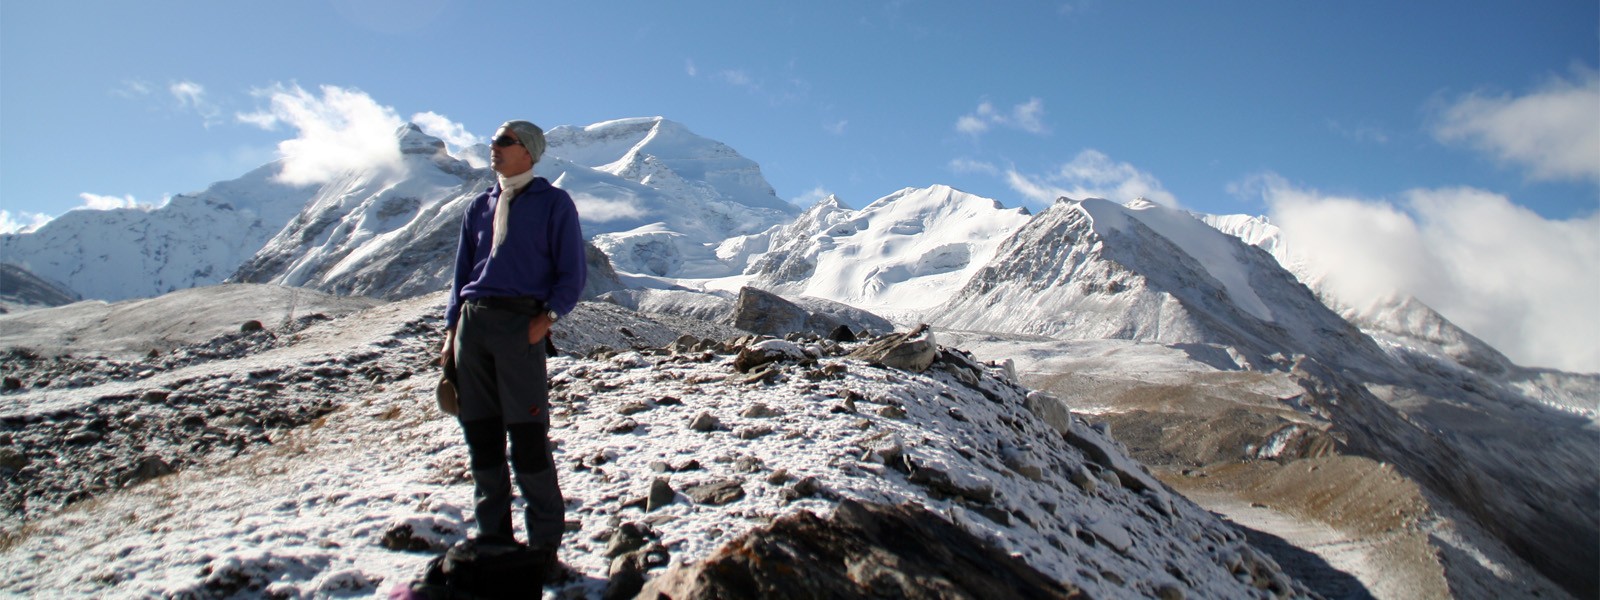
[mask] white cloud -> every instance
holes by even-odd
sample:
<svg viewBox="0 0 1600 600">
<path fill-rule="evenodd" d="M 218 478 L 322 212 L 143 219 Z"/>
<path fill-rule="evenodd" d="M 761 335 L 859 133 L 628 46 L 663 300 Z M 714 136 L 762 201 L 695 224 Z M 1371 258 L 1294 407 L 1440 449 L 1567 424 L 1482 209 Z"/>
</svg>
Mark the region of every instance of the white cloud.
<svg viewBox="0 0 1600 600">
<path fill-rule="evenodd" d="M 690 60 L 686 60 L 685 69 L 686 72 L 689 77 L 696 77 L 698 74 L 698 69 L 696 65 L 692 59 Z"/>
<path fill-rule="evenodd" d="M 764 70 L 753 71 L 742 68 L 731 68 L 707 71 L 705 80 L 727 85 L 741 89 L 755 97 L 762 99 L 772 106 L 790 105 L 807 101 L 813 88 L 808 80 L 795 72 L 796 62 L 792 60 L 782 71 Z M 700 68 L 691 62 L 687 67 L 691 77 L 695 77 L 701 72 Z"/>
<path fill-rule="evenodd" d="M 834 194 L 822 186 L 817 186 L 812 189 L 791 200 L 792 203 L 799 206 L 808 208 L 814 205 L 818 202 Z"/>
<path fill-rule="evenodd" d="M 269 107 L 258 112 L 237 115 L 237 120 L 271 130 L 283 123 L 298 130 L 298 137 L 278 143 L 278 152 L 285 162 L 278 179 L 292 185 L 325 183 L 347 171 L 374 168 L 404 168 L 395 132 L 403 123 L 392 108 L 378 104 L 363 92 L 325 85 L 319 97 L 297 86 L 278 86 L 254 93 L 268 100 Z"/>
<path fill-rule="evenodd" d="M 202 117 L 205 126 L 216 124 L 222 110 L 208 100 L 204 87 L 197 83 L 189 81 L 183 81 L 169 85 L 169 91 L 176 99 L 180 108 L 189 108 Z"/>
<path fill-rule="evenodd" d="M 971 115 L 959 117 L 956 124 L 957 131 L 967 134 L 976 136 L 985 132 L 989 129 L 989 124 L 981 118 Z"/>
<path fill-rule="evenodd" d="M 121 197 L 95 194 L 85 192 L 78 195 L 85 203 L 76 209 L 99 210 L 110 210 L 128 208 L 146 210 L 151 210 L 155 206 L 147 203 L 140 203 L 131 195 L 126 195 Z"/>
<path fill-rule="evenodd" d="M 1058 7 L 1057 12 L 1064 16 L 1071 16 L 1088 11 L 1096 5 L 1096 0 L 1076 0 L 1074 1 L 1062 2 Z"/>
<path fill-rule="evenodd" d="M 1397 293 L 1415 297 L 1521 364 L 1600 373 L 1600 289 L 1600 214 L 1560 221 L 1546 219 L 1498 194 L 1471 188 L 1419 189 L 1406 192 L 1399 206 L 1388 202 L 1331 196 L 1292 187 L 1280 178 L 1268 176 L 1262 192 L 1271 209 L 1271 217 L 1302 261 L 1343 301 L 1359 307 Z"/>
<path fill-rule="evenodd" d="M 1057 198 L 1066 197 L 1073 197 L 1072 193 L 1066 189 L 1051 185 L 1012 169 L 1008 169 L 1005 173 L 1005 178 L 1008 185 L 1024 197 L 1046 205 L 1053 203 Z M 1081 198 L 1085 196 L 1077 196 Z"/>
<path fill-rule="evenodd" d="M 1366 124 L 1349 125 L 1330 119 L 1327 123 L 1329 129 L 1339 135 L 1355 142 L 1385 144 L 1390 140 L 1388 133 L 1381 128 L 1374 125 Z"/>
<path fill-rule="evenodd" d="M 622 219 L 637 218 L 644 215 L 645 211 L 637 205 L 627 200 L 602 198 L 580 193 L 573 193 L 573 200 L 584 220 L 599 223 Z"/>
<path fill-rule="evenodd" d="M 126 80 L 120 88 L 113 89 L 112 93 L 121 97 L 131 99 L 145 97 L 150 95 L 152 91 L 152 87 L 148 82 L 141 80 Z"/>
<path fill-rule="evenodd" d="M 718 77 L 725 82 L 738 87 L 744 87 L 756 91 L 760 91 L 760 86 L 754 82 L 751 76 L 744 70 L 730 69 L 719 72 Z"/>
<path fill-rule="evenodd" d="M 1170 207 L 1179 206 L 1176 198 L 1164 188 L 1158 179 L 1128 163 L 1115 161 L 1103 153 L 1090 149 L 1081 152 L 1070 162 L 1063 165 L 1054 172 L 1039 176 L 1026 175 L 1010 168 L 1006 172 L 1006 181 L 1014 190 L 1028 198 L 1047 204 L 1062 196 L 1078 199 L 1097 197 L 1121 203 L 1142 198 Z"/>
<path fill-rule="evenodd" d="M 981 101 L 973 113 L 959 117 L 955 126 L 957 131 L 966 134 L 976 136 L 984 133 L 996 126 L 1011 128 L 1038 135 L 1048 134 L 1049 130 L 1043 121 L 1044 108 L 1043 101 L 1038 98 L 1031 98 L 1026 102 L 1015 106 L 1006 114 L 996 109 L 992 103 L 986 100 Z"/>
<path fill-rule="evenodd" d="M 997 166 L 991 163 L 967 158 L 957 158 L 950 161 L 948 165 L 951 171 L 958 173 L 968 174 L 973 173 L 995 176 L 999 176 L 1002 172 Z"/>
<path fill-rule="evenodd" d="M 411 118 L 411 122 L 416 124 L 427 134 L 439 138 L 448 144 L 452 150 L 464 148 L 480 143 L 481 139 L 470 133 L 464 125 L 455 122 L 442 115 L 430 111 L 414 114 Z"/>
<path fill-rule="evenodd" d="M 0 210 L 0 234 L 21 233 L 28 233 L 36 230 L 52 220 L 51 216 L 37 213 L 19 212 L 15 214 L 5 210 Z"/>
<path fill-rule="evenodd" d="M 1441 142 L 1465 144 L 1490 155 L 1500 162 L 1518 165 L 1528 169 L 1530 178 L 1541 180 L 1588 180 L 1600 182 L 1600 70 L 1579 70 L 1573 80 L 1557 78 L 1529 94 L 1521 96 L 1470 94 L 1443 109 L 1433 133 Z"/>
<path fill-rule="evenodd" d="M 833 135 L 843 135 L 845 132 L 848 124 L 848 120 L 844 120 L 840 120 L 824 122 L 823 126 L 824 130 Z"/>
<path fill-rule="evenodd" d="M 1030 133 L 1039 134 L 1046 134 L 1048 130 L 1042 121 L 1044 111 L 1042 99 L 1032 98 L 1027 102 L 1014 107 L 1009 121 L 1012 125 Z"/>
<path fill-rule="evenodd" d="M 204 103 L 204 88 L 199 84 L 192 82 L 185 81 L 170 85 L 169 90 L 178 100 L 181 105 L 190 106 Z"/>
</svg>

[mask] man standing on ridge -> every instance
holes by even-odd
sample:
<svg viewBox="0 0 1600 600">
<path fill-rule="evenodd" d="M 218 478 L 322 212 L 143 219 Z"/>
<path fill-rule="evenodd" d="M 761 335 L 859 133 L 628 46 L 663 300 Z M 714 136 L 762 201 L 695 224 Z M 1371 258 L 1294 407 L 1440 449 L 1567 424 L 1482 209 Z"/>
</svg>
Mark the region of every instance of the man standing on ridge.
<svg viewBox="0 0 1600 600">
<path fill-rule="evenodd" d="M 515 120 L 504 123 L 493 137 L 490 166 L 498 174 L 498 184 L 475 197 L 464 215 L 447 311 L 447 331 L 440 361 L 453 361 L 456 367 L 460 422 L 467 443 L 475 489 L 475 515 L 480 543 L 515 543 L 511 512 L 513 479 L 526 500 L 525 523 L 529 547 L 553 567 L 564 530 L 564 504 L 548 439 L 550 425 L 545 340 L 552 326 L 575 307 L 586 281 L 585 249 L 577 211 L 571 196 L 532 171 L 546 147 L 543 131 L 531 122 Z M 507 466 L 507 437 L 510 441 L 510 470 Z"/>
</svg>

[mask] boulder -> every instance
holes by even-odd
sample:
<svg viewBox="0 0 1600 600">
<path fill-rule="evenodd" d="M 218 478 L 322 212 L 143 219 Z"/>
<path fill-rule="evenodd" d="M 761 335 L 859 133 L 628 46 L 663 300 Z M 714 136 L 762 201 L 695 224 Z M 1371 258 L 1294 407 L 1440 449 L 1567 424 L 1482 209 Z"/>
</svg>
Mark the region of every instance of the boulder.
<svg viewBox="0 0 1600 600">
<path fill-rule="evenodd" d="M 886 331 L 892 329 L 892 324 L 880 316 L 840 303 L 817 298 L 801 297 L 793 301 L 773 293 L 750 287 L 745 287 L 740 290 L 729 318 L 729 324 L 750 332 L 781 337 L 791 333 L 809 333 L 820 337 L 827 336 L 842 327 L 854 331 L 867 330 Z"/>
<path fill-rule="evenodd" d="M 692 485 L 684 488 L 683 493 L 697 503 L 707 505 L 725 505 L 743 498 L 745 494 L 743 487 L 737 480 L 720 480 Z"/>
<path fill-rule="evenodd" d="M 806 511 L 784 516 L 723 546 L 699 563 L 675 565 L 645 586 L 639 597 L 684 600 L 723 598 L 901 598 L 914 600 L 941 598 L 1082 598 L 1081 592 L 1053 580 L 1022 561 L 920 506 L 865 504 L 849 499 L 842 501 L 831 518 L 825 520 Z"/>
<path fill-rule="evenodd" d="M 921 324 L 911 331 L 883 336 L 851 353 L 849 357 L 863 360 L 889 367 L 910 371 L 921 372 L 927 369 L 938 355 L 938 350 L 932 329 L 927 324 Z"/>
<path fill-rule="evenodd" d="M 775 294 L 750 287 L 742 287 L 734 306 L 732 317 L 732 325 L 741 329 L 760 334 L 780 336 L 790 332 L 806 330 L 806 324 L 811 315 L 797 305 Z"/>
<path fill-rule="evenodd" d="M 647 497 L 646 506 L 646 511 L 651 512 L 674 502 L 676 498 L 676 492 L 672 487 L 667 479 L 663 478 L 658 478 L 653 481 Z"/>
<path fill-rule="evenodd" d="M 740 350 L 734 362 L 735 369 L 742 373 L 748 373 L 764 365 L 781 360 L 798 360 L 805 357 L 803 350 L 795 343 L 782 340 L 771 339 L 757 342 Z"/>
<path fill-rule="evenodd" d="M 27 466 L 29 460 L 23 453 L 13 448 L 7 447 L 0 447 L 0 469 L 5 469 L 13 471 L 17 471 Z"/>
</svg>

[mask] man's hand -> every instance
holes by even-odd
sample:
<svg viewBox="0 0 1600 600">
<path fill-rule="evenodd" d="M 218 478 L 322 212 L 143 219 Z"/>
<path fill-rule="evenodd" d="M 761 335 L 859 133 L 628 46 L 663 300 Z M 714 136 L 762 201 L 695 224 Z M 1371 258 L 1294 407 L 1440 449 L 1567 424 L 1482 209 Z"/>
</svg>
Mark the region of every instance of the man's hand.
<svg viewBox="0 0 1600 600">
<path fill-rule="evenodd" d="M 528 344 L 537 344 L 541 342 L 549 332 L 552 323 L 548 316 L 541 314 L 530 318 L 528 327 Z"/>
<path fill-rule="evenodd" d="M 441 349 L 441 353 L 439 359 L 439 364 L 443 366 L 450 362 L 453 358 L 454 340 L 454 332 L 449 330 L 446 334 L 444 342 Z"/>
</svg>

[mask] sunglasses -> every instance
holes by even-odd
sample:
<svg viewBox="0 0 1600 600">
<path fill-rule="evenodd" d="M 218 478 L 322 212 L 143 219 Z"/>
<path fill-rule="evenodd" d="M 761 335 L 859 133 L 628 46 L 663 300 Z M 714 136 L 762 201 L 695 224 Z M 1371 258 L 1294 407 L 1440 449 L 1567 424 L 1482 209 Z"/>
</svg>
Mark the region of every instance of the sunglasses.
<svg viewBox="0 0 1600 600">
<path fill-rule="evenodd" d="M 519 140 L 510 135 L 503 135 L 496 138 L 492 142 L 494 146 L 504 148 L 514 146 L 520 144 Z"/>
</svg>

